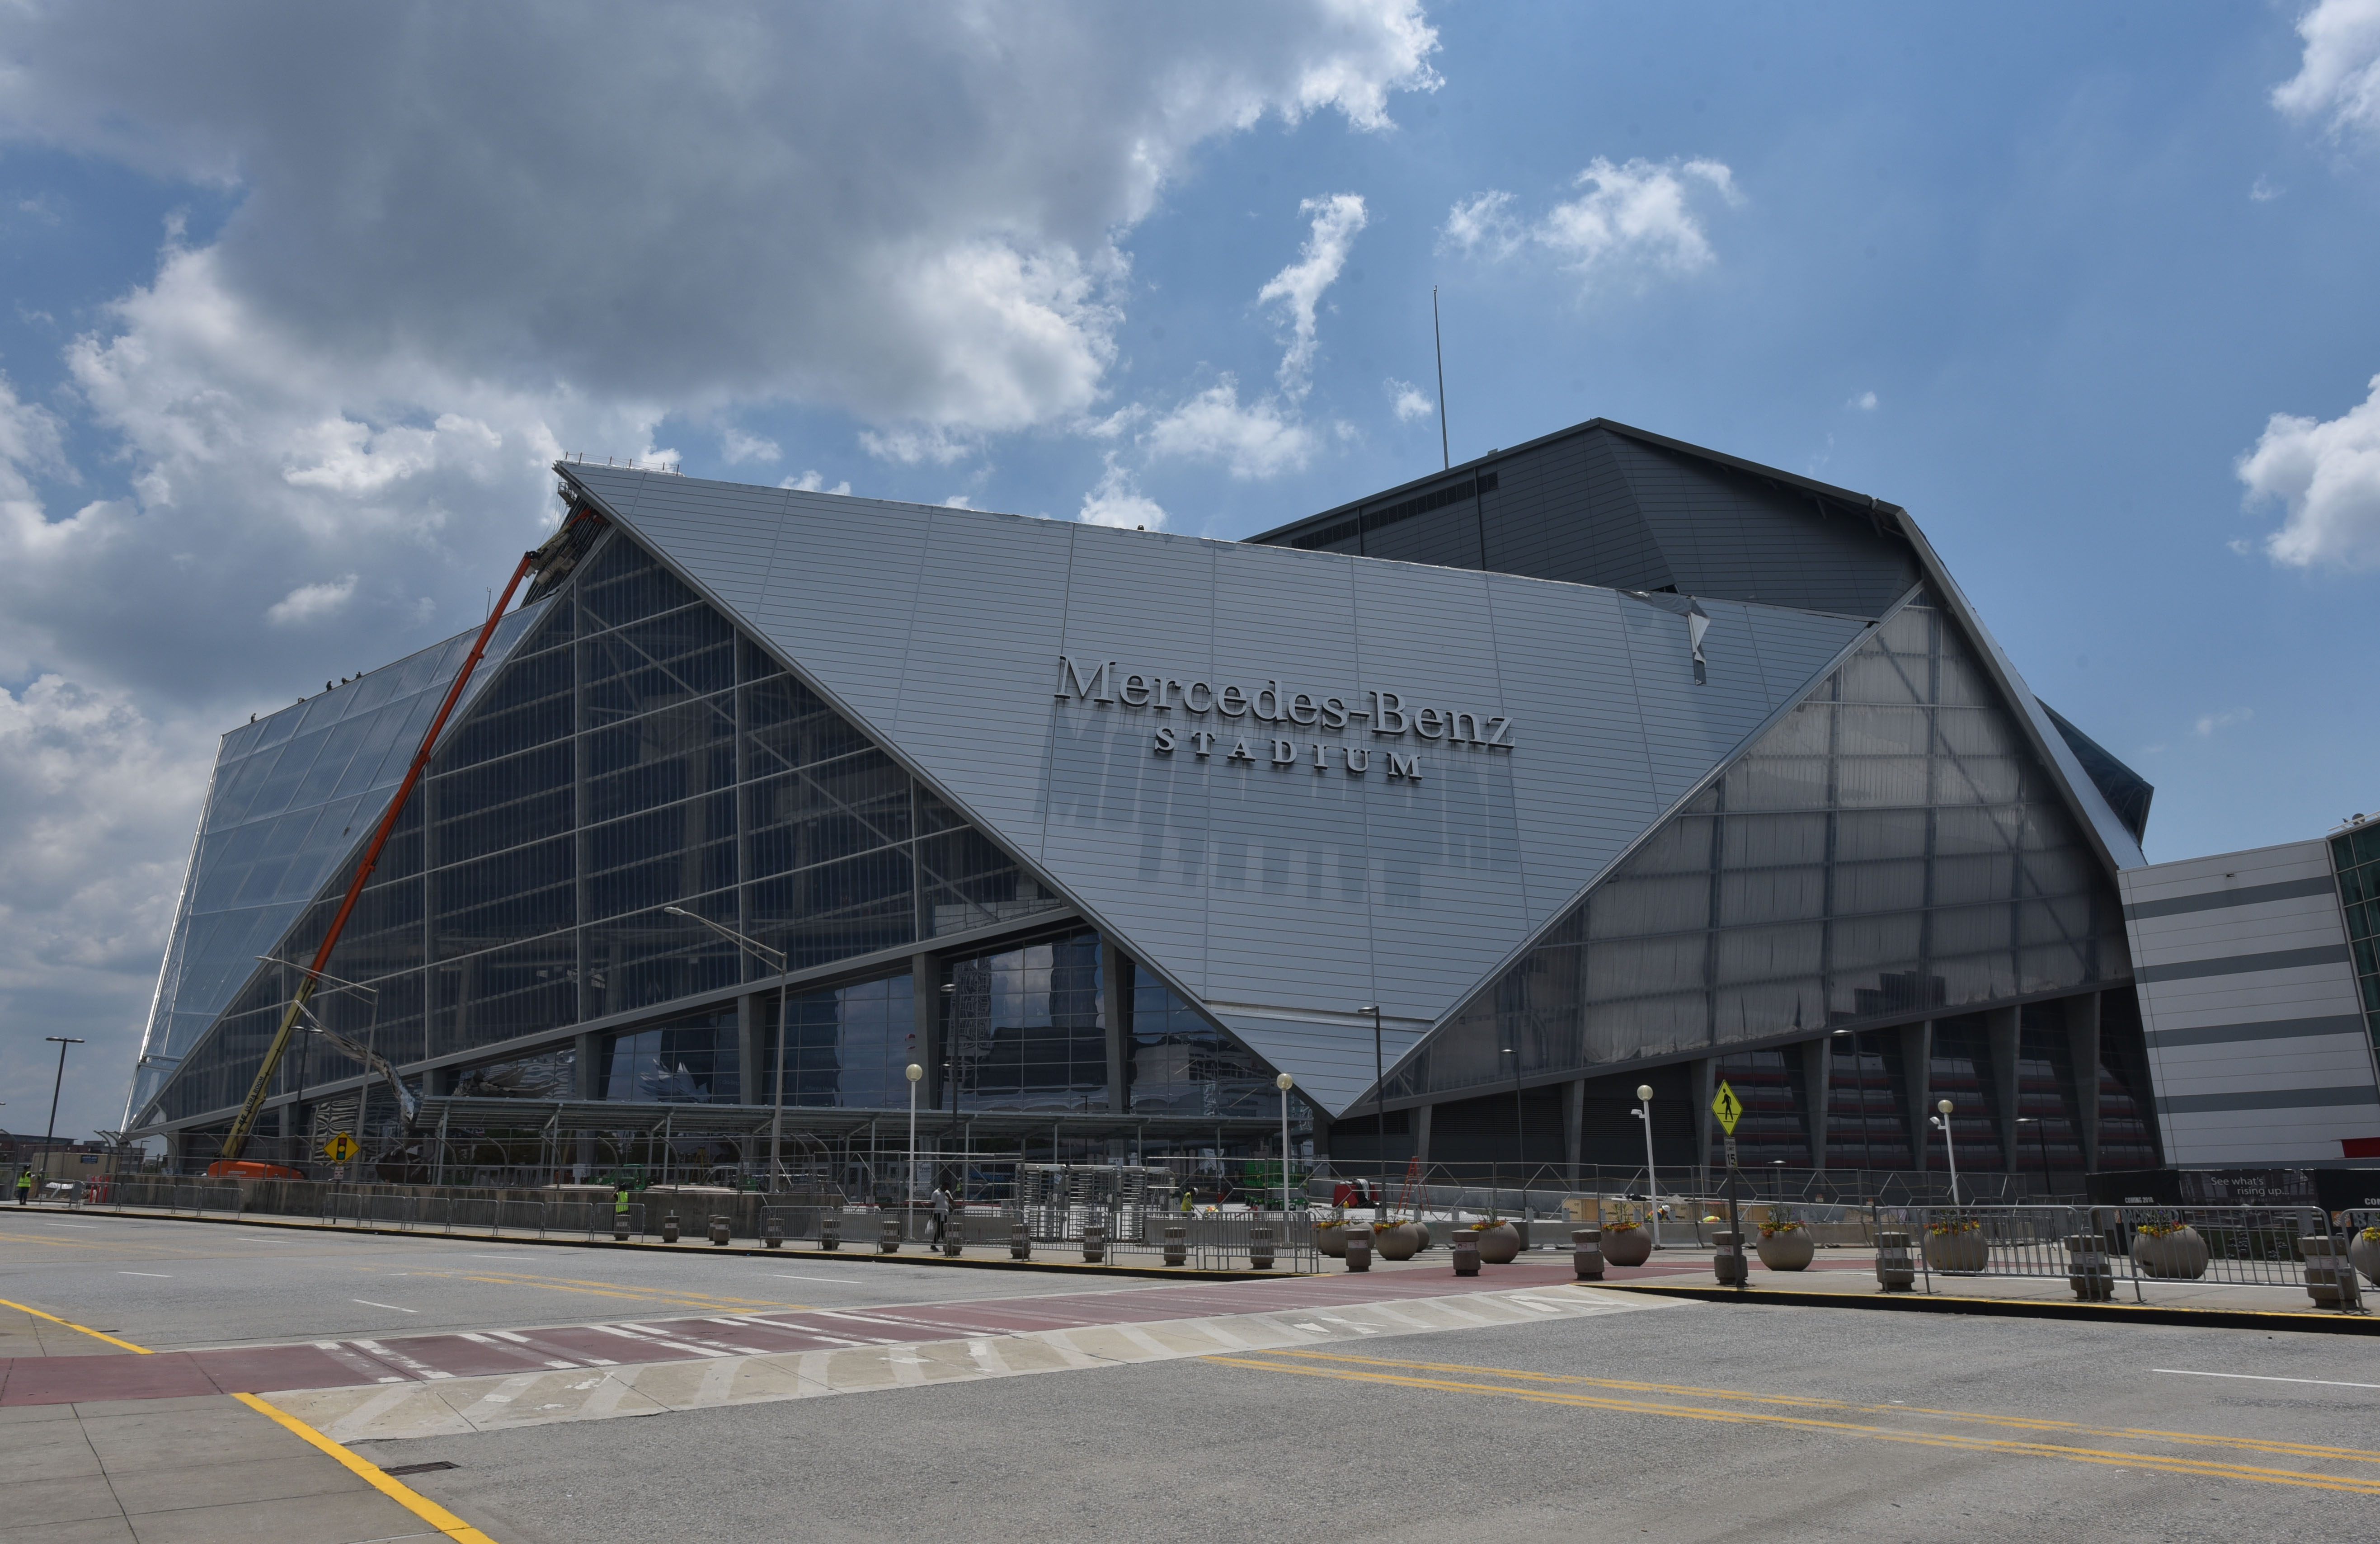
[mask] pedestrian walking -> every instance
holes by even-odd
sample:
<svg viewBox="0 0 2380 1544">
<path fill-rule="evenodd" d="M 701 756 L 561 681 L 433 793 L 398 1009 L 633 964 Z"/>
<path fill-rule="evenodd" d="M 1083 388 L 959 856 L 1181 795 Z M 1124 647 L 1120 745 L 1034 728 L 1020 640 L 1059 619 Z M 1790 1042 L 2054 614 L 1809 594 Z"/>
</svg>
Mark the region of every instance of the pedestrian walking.
<svg viewBox="0 0 2380 1544">
<path fill-rule="evenodd" d="M 951 1216 L 952 1198 L 950 1191 L 939 1182 L 929 1197 L 932 1214 L 932 1244 L 938 1246 L 943 1244 L 946 1238 Z"/>
</svg>

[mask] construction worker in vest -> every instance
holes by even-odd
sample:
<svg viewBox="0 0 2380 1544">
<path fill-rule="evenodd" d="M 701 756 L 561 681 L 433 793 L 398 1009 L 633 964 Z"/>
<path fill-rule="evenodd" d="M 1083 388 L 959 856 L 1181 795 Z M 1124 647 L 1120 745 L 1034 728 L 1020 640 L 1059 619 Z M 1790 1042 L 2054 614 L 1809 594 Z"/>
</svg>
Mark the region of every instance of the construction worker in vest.
<svg viewBox="0 0 2380 1544">
<path fill-rule="evenodd" d="M 30 1166 L 20 1170 L 16 1184 L 17 1203 L 21 1207 L 28 1203 L 35 1187 L 35 1178 L 32 1171 Z"/>
<path fill-rule="evenodd" d="M 1179 1207 L 1180 1214 L 1185 1216 L 1192 1215 L 1195 1210 L 1195 1190 L 1186 1186 L 1182 1193 Z"/>
<path fill-rule="evenodd" d="M 630 1190 L 624 1180 L 619 1183 L 615 1194 L 614 1210 L 615 1214 L 615 1222 L 624 1226 L 630 1210 Z"/>
</svg>

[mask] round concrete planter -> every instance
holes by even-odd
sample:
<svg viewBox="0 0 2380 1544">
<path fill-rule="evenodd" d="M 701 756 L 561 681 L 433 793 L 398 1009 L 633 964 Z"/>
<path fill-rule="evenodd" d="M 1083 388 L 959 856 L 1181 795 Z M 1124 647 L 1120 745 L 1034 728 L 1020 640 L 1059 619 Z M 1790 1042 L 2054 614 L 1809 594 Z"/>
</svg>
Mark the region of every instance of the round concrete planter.
<svg viewBox="0 0 2380 1544">
<path fill-rule="evenodd" d="M 1755 1248 L 1761 1262 L 1766 1269 L 1775 1271 L 1796 1271 L 1807 1269 L 1814 1258 L 1815 1246 L 1808 1230 L 1802 1226 L 1759 1234 Z"/>
<path fill-rule="evenodd" d="M 1648 1260 L 1653 1249 L 1653 1242 L 1648 1229 L 1641 1224 L 1625 1228 L 1603 1230 L 1601 1249 L 1607 1264 L 1613 1267 L 1640 1267 Z"/>
<path fill-rule="evenodd" d="M 1493 1226 L 1481 1228 L 1478 1233 L 1478 1245 L 1482 1262 L 1488 1264 L 1508 1264 L 1516 1259 L 1521 1248 L 1519 1231 L 1509 1222 L 1499 1222 Z"/>
<path fill-rule="evenodd" d="M 1980 1231 L 1961 1232 L 1925 1234 L 1922 1247 L 1927 1266 L 1934 1271 L 1956 1274 L 1983 1273 L 1988 1261 L 1987 1245 Z"/>
<path fill-rule="evenodd" d="M 1348 1229 L 1343 1225 L 1318 1226 L 1313 1233 L 1318 1252 L 1327 1257 L 1343 1259 L 1346 1254 Z"/>
<path fill-rule="evenodd" d="M 2380 1239 L 2368 1238 L 2360 1229 L 2353 1236 L 2349 1246 L 2350 1258 L 2356 1270 L 2361 1272 L 2371 1284 L 2380 1287 Z"/>
<path fill-rule="evenodd" d="M 2160 1235 L 2135 1234 L 2132 1249 L 2132 1258 L 2145 1274 L 2163 1280 L 2195 1280 L 2204 1277 L 2209 1258 L 2206 1244 L 2194 1229 L 2185 1226 L 2175 1232 Z"/>
<path fill-rule="evenodd" d="M 1375 1246 L 1381 1258 L 1390 1261 L 1403 1261 L 1411 1259 L 1418 1251 L 1421 1242 L 1427 1235 L 1415 1222 L 1403 1222 L 1376 1231 Z"/>
</svg>

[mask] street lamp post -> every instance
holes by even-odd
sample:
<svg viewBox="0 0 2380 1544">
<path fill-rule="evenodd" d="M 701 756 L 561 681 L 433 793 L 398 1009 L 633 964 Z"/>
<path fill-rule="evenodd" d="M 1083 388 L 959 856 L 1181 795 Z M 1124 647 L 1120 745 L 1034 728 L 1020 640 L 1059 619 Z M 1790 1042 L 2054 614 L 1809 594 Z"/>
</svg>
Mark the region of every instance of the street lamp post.
<svg viewBox="0 0 2380 1544">
<path fill-rule="evenodd" d="M 1937 1109 L 1940 1112 L 1930 1121 L 1932 1125 L 1942 1131 L 1945 1140 L 1954 1208 L 1961 1205 L 1955 1155 L 1955 1149 L 1949 1119 L 1954 1108 L 1953 1101 L 1946 1098 L 1937 1101 Z"/>
<path fill-rule="evenodd" d="M 662 908 L 667 913 L 694 919 L 767 961 L 773 961 L 780 975 L 780 1013 L 775 1052 L 770 1153 L 770 1183 L 773 1187 L 783 1180 L 781 1154 L 784 1064 L 789 1051 L 790 961 L 787 954 L 760 943 L 736 930 L 673 904 Z"/>
<path fill-rule="evenodd" d="M 1643 1124 L 1647 1164 L 1648 1220 L 1651 1223 L 1654 1247 L 1660 1248 L 1660 1234 L 1658 1225 L 1658 1187 L 1655 1177 L 1654 1148 L 1650 1111 L 1654 1091 L 1651 1085 L 1639 1085 L 1636 1092 L 1641 1105 L 1634 1112 Z"/>
<path fill-rule="evenodd" d="M 2038 1151 L 2043 1164 L 2043 1189 L 2045 1196 L 2050 1193 L 2050 1167 L 2047 1159 L 2044 1124 L 2038 1117 L 2018 1116 L 2014 1123 L 2019 1125 L 2031 1125 L 2034 1126 Z"/>
<path fill-rule="evenodd" d="M 55 1136 L 55 1114 L 59 1101 L 67 1046 L 86 1042 L 82 1038 L 49 1036 L 44 1040 L 60 1044 L 57 1073 L 54 1081 L 54 1094 L 43 1147 L 44 1161 Z"/>
<path fill-rule="evenodd" d="M 1276 1085 L 1281 1093 L 1281 1155 L 1283 1217 L 1282 1227 L 1286 1230 L 1290 1206 L 1289 1116 L 1288 1099 L 1294 1081 L 1290 1074 L 1283 1072 L 1276 1076 Z"/>
<path fill-rule="evenodd" d="M 908 1172 L 905 1191 L 909 1209 L 915 1210 L 917 1160 L 917 1119 L 918 1085 L 924 1071 L 920 1064 L 913 1063 L 906 1066 L 905 1075 L 909 1087 Z"/>
<path fill-rule="evenodd" d="M 1383 1174 L 1383 1189 L 1386 1185 L 1385 1132 L 1385 1113 L 1381 1084 L 1384 1080 L 1381 1010 L 1378 1004 L 1366 1004 L 1356 1009 L 1360 1013 L 1367 1013 L 1372 1016 L 1375 1033 L 1376 1078 L 1373 1091 L 1376 1113 L 1376 1141 L 1375 1162 Z"/>
</svg>

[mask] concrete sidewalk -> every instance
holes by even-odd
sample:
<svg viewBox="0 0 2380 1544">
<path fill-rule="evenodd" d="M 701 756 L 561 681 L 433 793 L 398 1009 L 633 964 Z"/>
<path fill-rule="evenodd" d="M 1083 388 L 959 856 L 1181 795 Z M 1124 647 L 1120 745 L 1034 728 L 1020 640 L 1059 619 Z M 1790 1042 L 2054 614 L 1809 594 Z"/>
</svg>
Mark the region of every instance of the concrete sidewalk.
<svg viewBox="0 0 2380 1544">
<path fill-rule="evenodd" d="M 211 1393 L 186 1397 L 0 1406 L 0 1450 L 8 1455 L 7 1479 L 0 1482 L 0 1532 L 13 1544 L 365 1544 L 414 1539 L 492 1544 L 480 1531 L 294 1419 L 244 1396 Z M 140 1349 L 15 1305 L 0 1305 L 0 1343 L 22 1357 L 68 1356 L 85 1363 L 96 1356 L 149 1361 Z"/>
</svg>

